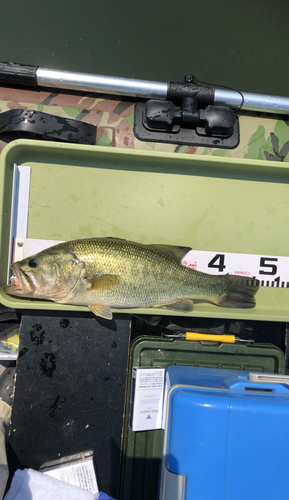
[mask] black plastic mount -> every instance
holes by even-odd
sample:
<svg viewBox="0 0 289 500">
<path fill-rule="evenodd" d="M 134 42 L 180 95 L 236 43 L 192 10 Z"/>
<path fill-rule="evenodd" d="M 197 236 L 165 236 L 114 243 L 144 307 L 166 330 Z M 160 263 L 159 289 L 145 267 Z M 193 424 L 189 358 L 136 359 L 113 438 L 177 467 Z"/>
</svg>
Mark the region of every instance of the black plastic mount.
<svg viewBox="0 0 289 500">
<path fill-rule="evenodd" d="M 150 100 L 145 103 L 137 103 L 135 107 L 134 122 L 134 134 L 141 141 L 164 142 L 177 144 L 232 149 L 239 145 L 239 128 L 238 117 L 230 107 L 214 105 L 214 88 L 197 85 L 193 75 L 187 75 L 181 83 L 170 83 L 166 101 L 160 100 Z"/>
</svg>

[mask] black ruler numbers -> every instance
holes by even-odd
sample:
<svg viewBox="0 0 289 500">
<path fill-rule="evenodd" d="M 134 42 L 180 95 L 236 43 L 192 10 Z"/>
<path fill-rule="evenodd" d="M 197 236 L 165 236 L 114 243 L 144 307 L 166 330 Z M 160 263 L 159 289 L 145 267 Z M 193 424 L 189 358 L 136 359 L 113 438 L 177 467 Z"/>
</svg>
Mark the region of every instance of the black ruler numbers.
<svg viewBox="0 0 289 500">
<path fill-rule="evenodd" d="M 260 286 L 267 286 L 276 287 L 289 288 L 289 281 L 281 281 L 281 277 L 279 275 L 271 281 L 270 279 L 265 280 L 265 276 L 275 276 L 278 272 L 278 257 L 260 257 L 259 266 L 259 275 L 264 276 L 264 279 L 260 279 L 259 282 Z M 226 268 L 225 262 L 226 254 L 216 254 L 211 260 L 208 264 L 208 268 L 218 269 L 219 272 L 223 272 Z M 251 276 L 251 278 L 256 278 L 256 276 Z"/>
</svg>

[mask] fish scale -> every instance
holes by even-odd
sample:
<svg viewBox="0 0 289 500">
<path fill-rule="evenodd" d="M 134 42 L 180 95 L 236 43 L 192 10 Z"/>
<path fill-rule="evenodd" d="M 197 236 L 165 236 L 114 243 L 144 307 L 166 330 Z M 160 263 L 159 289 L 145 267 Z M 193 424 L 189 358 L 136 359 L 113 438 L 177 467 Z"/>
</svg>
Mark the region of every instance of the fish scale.
<svg viewBox="0 0 289 500">
<path fill-rule="evenodd" d="M 109 274 L 116 274 L 120 276 L 122 280 L 117 290 L 118 292 L 116 298 L 116 290 L 106 290 L 104 300 L 115 301 L 118 305 L 112 304 L 116 307 L 148 307 L 157 304 L 162 304 L 166 303 L 176 296 L 180 296 L 180 291 L 176 290 L 176 278 L 175 274 L 178 271 L 183 273 L 187 268 L 183 268 L 172 256 L 162 254 L 157 250 L 139 244 L 107 239 L 109 240 L 81 240 L 79 244 L 75 243 L 68 244 L 67 247 L 70 251 L 74 252 L 77 257 L 84 262 L 88 274 L 94 276 Z M 91 255 L 97 255 L 97 258 L 91 260 Z M 167 280 L 172 276 L 173 278 L 172 283 Z"/>
</svg>

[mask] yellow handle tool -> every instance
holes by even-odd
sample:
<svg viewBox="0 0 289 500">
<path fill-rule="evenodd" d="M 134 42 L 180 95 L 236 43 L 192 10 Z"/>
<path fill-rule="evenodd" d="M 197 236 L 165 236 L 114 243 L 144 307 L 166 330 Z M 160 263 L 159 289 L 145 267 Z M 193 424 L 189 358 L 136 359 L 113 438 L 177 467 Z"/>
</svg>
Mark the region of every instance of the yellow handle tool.
<svg viewBox="0 0 289 500">
<path fill-rule="evenodd" d="M 201 341 L 199 340 L 208 341 L 214 341 L 228 343 L 235 343 L 236 339 L 237 338 L 233 335 L 221 335 L 207 334 L 191 332 L 185 332 L 185 336 L 186 340 Z"/>
<path fill-rule="evenodd" d="M 225 335 L 212 334 L 208 334 L 192 332 L 183 332 L 185 333 L 167 334 L 161 334 L 167 338 L 176 338 L 194 341 L 210 341 L 226 343 L 234 343 L 238 342 L 251 343 L 255 341 L 251 339 L 242 339 L 234 335 L 230 335 L 224 334 Z"/>
</svg>

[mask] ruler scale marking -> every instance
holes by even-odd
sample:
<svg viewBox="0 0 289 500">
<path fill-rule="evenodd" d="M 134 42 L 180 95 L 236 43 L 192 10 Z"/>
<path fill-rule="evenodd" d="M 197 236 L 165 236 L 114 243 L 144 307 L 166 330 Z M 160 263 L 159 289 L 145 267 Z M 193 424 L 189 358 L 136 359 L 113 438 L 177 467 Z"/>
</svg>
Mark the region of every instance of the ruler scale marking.
<svg viewBox="0 0 289 500">
<path fill-rule="evenodd" d="M 234 253 L 190 250 L 184 257 L 182 263 L 184 265 L 205 273 L 219 275 L 229 274 L 244 277 L 244 284 L 252 284 L 252 279 L 258 280 L 260 286 L 280 288 L 289 288 L 289 256 L 273 256 L 253 254 L 242 254 Z"/>
</svg>

